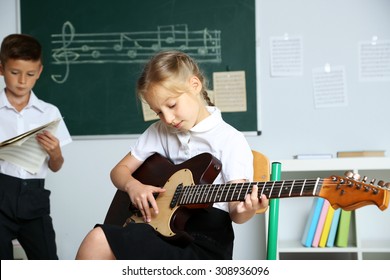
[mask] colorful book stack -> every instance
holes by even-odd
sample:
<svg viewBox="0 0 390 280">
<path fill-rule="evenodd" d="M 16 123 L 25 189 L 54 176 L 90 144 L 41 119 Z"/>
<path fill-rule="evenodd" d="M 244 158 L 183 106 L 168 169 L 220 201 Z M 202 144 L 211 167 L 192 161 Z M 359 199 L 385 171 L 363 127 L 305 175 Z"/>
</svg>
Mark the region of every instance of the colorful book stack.
<svg viewBox="0 0 390 280">
<path fill-rule="evenodd" d="M 328 201 L 320 197 L 314 198 L 310 213 L 307 221 L 305 227 L 301 242 L 306 247 L 320 247 L 320 248 L 337 246 L 340 247 L 348 247 L 348 241 L 351 218 L 351 211 L 347 211 L 340 209 L 335 210 Z"/>
</svg>

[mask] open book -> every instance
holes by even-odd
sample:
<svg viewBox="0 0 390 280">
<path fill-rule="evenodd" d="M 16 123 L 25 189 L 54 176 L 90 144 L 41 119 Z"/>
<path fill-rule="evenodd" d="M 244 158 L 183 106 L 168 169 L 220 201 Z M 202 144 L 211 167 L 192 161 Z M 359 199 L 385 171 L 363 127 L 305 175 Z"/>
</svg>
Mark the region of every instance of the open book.
<svg viewBox="0 0 390 280">
<path fill-rule="evenodd" d="M 59 123 L 61 119 L 57 119 L 53 121 L 7 140 L 0 143 L 0 159 L 10 162 L 23 168 L 29 172 L 34 174 L 38 172 L 42 165 L 47 155 L 46 151 L 41 147 L 35 138 L 36 134 L 41 132 L 44 130 L 50 131 L 51 133 L 55 134 Z"/>
</svg>

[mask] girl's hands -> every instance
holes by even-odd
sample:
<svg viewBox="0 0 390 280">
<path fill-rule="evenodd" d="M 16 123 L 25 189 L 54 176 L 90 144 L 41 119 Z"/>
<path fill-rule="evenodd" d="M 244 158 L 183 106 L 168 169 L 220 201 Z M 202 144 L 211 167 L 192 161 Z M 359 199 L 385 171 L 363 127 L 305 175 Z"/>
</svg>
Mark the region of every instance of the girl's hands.
<svg viewBox="0 0 390 280">
<path fill-rule="evenodd" d="M 261 209 L 265 210 L 266 208 L 267 210 L 269 202 L 264 193 L 259 200 L 258 195 L 258 186 L 254 185 L 251 193 L 247 195 L 246 196 L 245 201 L 241 202 L 238 204 L 236 209 L 238 213 L 248 212 L 253 211 L 255 212 Z"/>
<path fill-rule="evenodd" d="M 162 193 L 166 191 L 165 189 L 159 187 L 155 187 L 150 185 L 144 185 L 139 182 L 138 184 L 134 184 L 130 187 L 126 189 L 130 190 L 128 192 L 131 201 L 134 206 L 139 209 L 142 215 L 145 222 L 150 223 L 153 215 L 157 215 L 159 211 L 158 206 L 155 199 L 154 194 Z"/>
<path fill-rule="evenodd" d="M 243 223 L 247 221 L 255 215 L 258 210 L 263 210 L 260 212 L 265 212 L 269 205 L 269 201 L 265 195 L 263 195 L 258 199 L 258 185 L 254 185 L 251 193 L 246 195 L 245 200 L 240 202 L 229 202 L 229 210 L 232 221 L 239 224 Z"/>
</svg>

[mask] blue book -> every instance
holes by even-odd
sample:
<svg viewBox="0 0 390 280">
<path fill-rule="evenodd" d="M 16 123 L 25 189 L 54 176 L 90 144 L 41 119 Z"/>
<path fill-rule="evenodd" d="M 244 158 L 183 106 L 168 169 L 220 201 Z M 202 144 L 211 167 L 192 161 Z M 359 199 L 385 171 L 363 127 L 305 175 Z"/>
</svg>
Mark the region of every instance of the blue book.
<svg viewBox="0 0 390 280">
<path fill-rule="evenodd" d="M 334 245 L 336 234 L 338 226 L 340 216 L 341 212 L 341 208 L 340 208 L 336 210 L 335 209 L 334 213 L 331 226 L 329 233 L 328 239 L 327 240 L 326 247 L 333 247 Z"/>
<path fill-rule="evenodd" d="M 312 207 L 305 227 L 301 242 L 306 247 L 311 247 L 314 237 L 319 219 L 320 215 L 323 205 L 325 199 L 320 197 L 315 197 L 313 201 Z"/>
</svg>

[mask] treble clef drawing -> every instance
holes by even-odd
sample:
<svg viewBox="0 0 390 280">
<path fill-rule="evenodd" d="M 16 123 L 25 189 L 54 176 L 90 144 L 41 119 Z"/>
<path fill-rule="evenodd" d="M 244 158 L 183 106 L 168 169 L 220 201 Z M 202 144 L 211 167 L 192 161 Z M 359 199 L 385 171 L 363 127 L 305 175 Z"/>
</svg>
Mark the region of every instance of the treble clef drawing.
<svg viewBox="0 0 390 280">
<path fill-rule="evenodd" d="M 54 60 L 54 64 L 58 63 L 59 64 L 65 64 L 65 74 L 63 75 L 59 74 L 55 74 L 51 75 L 52 80 L 57 83 L 61 84 L 65 82 L 69 75 L 70 68 L 69 64 L 70 60 L 77 60 L 79 55 L 75 52 L 74 52 L 67 48 L 72 44 L 74 37 L 75 33 L 75 29 L 73 25 L 68 21 L 63 24 L 61 38 L 62 36 L 62 47 L 54 51 L 52 56 Z"/>
</svg>

